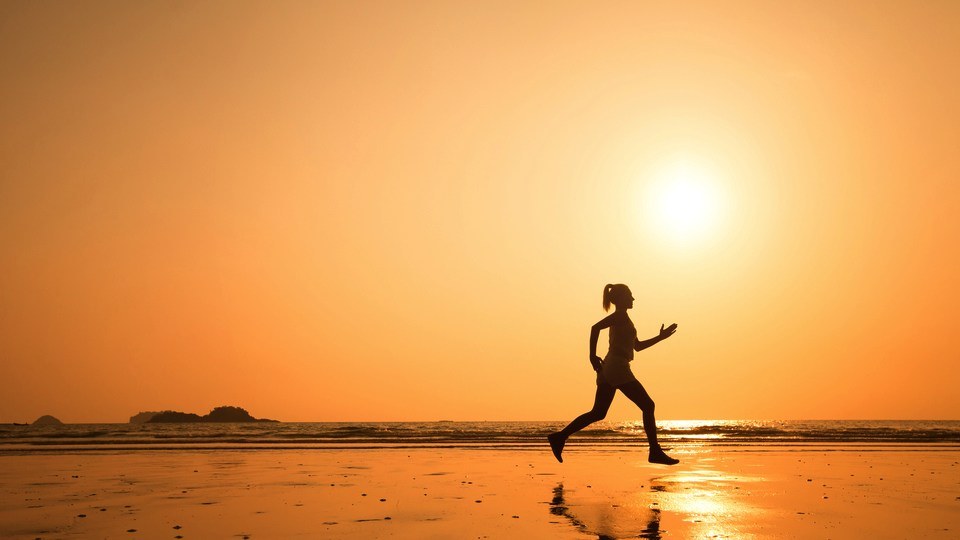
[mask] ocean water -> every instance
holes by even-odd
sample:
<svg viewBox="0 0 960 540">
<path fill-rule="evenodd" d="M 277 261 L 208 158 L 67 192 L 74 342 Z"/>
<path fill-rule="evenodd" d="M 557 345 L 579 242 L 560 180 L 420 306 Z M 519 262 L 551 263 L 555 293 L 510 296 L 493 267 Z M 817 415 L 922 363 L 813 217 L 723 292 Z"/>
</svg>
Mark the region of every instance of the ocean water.
<svg viewBox="0 0 960 540">
<path fill-rule="evenodd" d="M 106 424 L 72 424 L 56 427 L 0 425 L 0 454 L 108 450 L 246 449 L 253 450 L 295 448 L 306 449 L 430 448 L 544 449 L 546 434 L 564 427 L 565 422 L 439 422 L 290 423 Z M 960 448 L 960 421 L 835 421 L 703 420 L 658 420 L 660 442 L 667 447 L 713 445 L 753 447 L 782 446 L 878 446 Z M 570 442 L 578 445 L 622 449 L 647 445 L 640 422 L 600 422 L 577 434 Z"/>
</svg>

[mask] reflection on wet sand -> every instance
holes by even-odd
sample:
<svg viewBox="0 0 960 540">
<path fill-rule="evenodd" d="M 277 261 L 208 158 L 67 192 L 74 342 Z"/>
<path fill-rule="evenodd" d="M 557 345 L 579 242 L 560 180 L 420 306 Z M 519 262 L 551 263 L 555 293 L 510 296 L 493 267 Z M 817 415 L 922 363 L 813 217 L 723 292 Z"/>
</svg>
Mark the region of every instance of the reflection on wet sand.
<svg viewBox="0 0 960 540">
<path fill-rule="evenodd" d="M 738 487 L 744 483 L 763 479 L 728 476 L 708 468 L 675 473 L 652 478 L 646 486 L 638 485 L 637 489 L 606 494 L 595 485 L 588 489 L 565 488 L 562 482 L 554 487 L 550 510 L 552 514 L 563 517 L 573 526 L 584 533 L 594 535 L 601 539 L 634 538 L 661 539 L 668 531 L 660 527 L 663 523 L 672 523 L 674 533 L 683 536 L 703 538 L 748 538 L 752 536 L 739 528 L 747 514 L 759 512 L 745 501 L 748 493 Z"/>
<path fill-rule="evenodd" d="M 616 521 L 623 518 L 617 514 L 625 513 L 609 511 L 620 509 L 619 505 L 612 505 L 608 511 L 599 511 L 599 505 L 593 505 L 595 508 L 584 508 L 584 513 L 600 518 L 594 522 L 588 523 L 580 519 L 569 507 L 565 498 L 563 483 L 561 482 L 553 490 L 553 498 L 550 505 L 550 512 L 555 515 L 564 517 L 575 527 L 587 534 L 596 534 L 599 540 L 612 540 L 626 536 L 650 539 L 661 539 L 660 522 L 660 510 L 656 508 L 646 509 L 646 526 L 637 533 L 624 534 L 629 527 L 628 523 Z M 640 516 L 630 516 L 635 518 Z"/>
</svg>

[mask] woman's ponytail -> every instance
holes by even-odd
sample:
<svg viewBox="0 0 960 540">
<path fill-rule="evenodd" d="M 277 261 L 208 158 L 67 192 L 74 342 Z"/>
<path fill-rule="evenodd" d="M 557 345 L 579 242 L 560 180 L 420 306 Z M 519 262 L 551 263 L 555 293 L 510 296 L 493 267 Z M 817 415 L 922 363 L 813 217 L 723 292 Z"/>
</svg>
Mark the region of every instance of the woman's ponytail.
<svg viewBox="0 0 960 540">
<path fill-rule="evenodd" d="M 610 284 L 606 284 L 603 291 L 602 303 L 604 311 L 609 311 L 611 303 L 614 285 Z"/>
</svg>

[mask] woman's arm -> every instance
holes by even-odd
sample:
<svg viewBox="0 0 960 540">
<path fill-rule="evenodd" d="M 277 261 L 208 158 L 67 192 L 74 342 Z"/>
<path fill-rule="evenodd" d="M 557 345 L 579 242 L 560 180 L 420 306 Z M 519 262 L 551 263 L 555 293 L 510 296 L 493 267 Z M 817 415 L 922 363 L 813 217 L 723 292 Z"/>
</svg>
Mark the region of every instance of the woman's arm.
<svg viewBox="0 0 960 540">
<path fill-rule="evenodd" d="M 634 350 L 638 352 L 647 348 L 673 335 L 677 328 L 677 324 L 675 322 L 665 329 L 662 324 L 659 334 L 654 337 L 644 341 L 636 340 Z"/>
<path fill-rule="evenodd" d="M 609 327 L 612 326 L 616 319 L 617 313 L 615 312 L 595 324 L 591 327 L 589 350 L 589 356 L 591 364 L 596 372 L 600 370 L 601 358 L 596 354 L 596 350 L 600 331 Z"/>
</svg>

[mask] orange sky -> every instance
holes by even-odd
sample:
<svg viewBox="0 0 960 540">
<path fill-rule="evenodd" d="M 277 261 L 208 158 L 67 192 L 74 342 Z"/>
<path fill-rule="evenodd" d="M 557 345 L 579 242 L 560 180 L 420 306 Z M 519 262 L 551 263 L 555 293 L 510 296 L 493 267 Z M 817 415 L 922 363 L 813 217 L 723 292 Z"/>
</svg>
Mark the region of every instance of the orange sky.
<svg viewBox="0 0 960 540">
<path fill-rule="evenodd" d="M 0 11 L 0 422 L 24 422 L 49 413 L 69 422 L 120 421 L 141 410 L 176 409 L 202 413 L 221 403 L 244 406 L 255 415 L 288 420 L 568 420 L 591 406 L 595 381 L 586 356 L 589 326 L 602 317 L 601 290 L 608 281 L 630 284 L 638 301 L 631 314 L 642 338 L 654 335 L 662 322 L 680 324 L 675 337 L 638 355 L 633 369 L 655 399 L 660 418 L 960 418 L 960 278 L 960 31 L 960 3 L 804 2 L 791 6 L 762 2 L 659 5 L 642 3 L 284 2 L 174 2 L 4 3 Z M 690 216 L 659 222 L 657 189 L 683 168 L 696 170 L 711 217 L 690 234 L 677 234 Z M 619 395 L 610 418 L 639 418 L 639 411 Z"/>
</svg>

